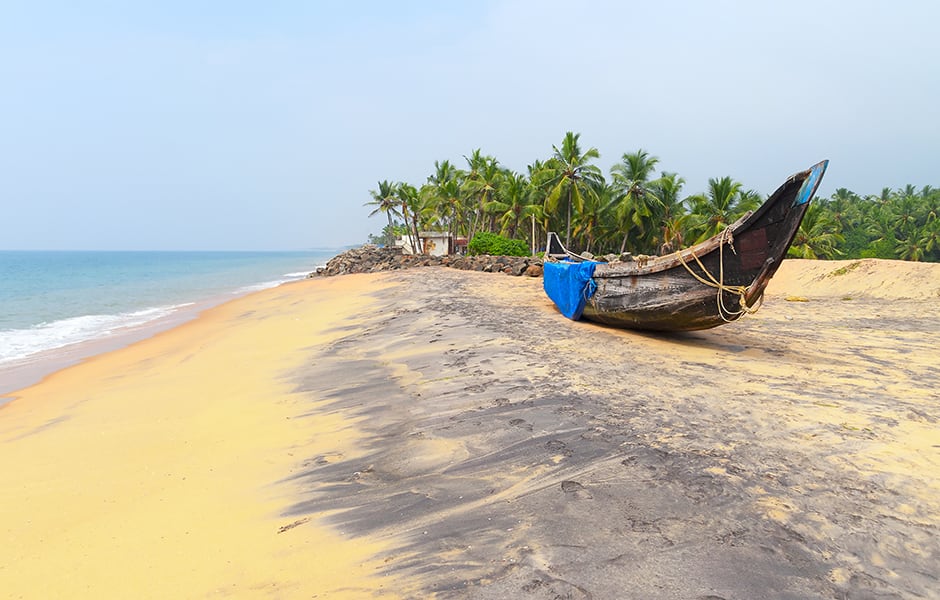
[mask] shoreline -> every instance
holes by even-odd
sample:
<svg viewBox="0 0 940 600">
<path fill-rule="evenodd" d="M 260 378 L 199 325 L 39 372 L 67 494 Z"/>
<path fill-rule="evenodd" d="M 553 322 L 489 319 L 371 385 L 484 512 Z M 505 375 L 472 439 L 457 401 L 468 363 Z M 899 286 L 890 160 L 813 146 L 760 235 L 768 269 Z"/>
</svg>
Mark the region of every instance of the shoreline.
<svg viewBox="0 0 940 600">
<path fill-rule="evenodd" d="M 387 579 L 373 579 L 373 556 L 383 547 L 380 542 L 350 540 L 318 523 L 321 515 L 283 516 L 285 501 L 297 492 L 289 476 L 301 460 L 296 451 L 337 450 L 356 455 L 356 425 L 340 418 L 298 419 L 317 399 L 298 396 L 283 374 L 300 367 L 308 344 L 327 343 L 338 335 L 326 315 L 361 309 L 371 303 L 360 282 L 338 280 L 318 287 L 303 281 L 249 294 L 202 311 L 199 317 L 116 350 L 96 355 L 15 393 L 18 399 L 0 410 L 0 468 L 5 481 L 0 497 L 6 518 L 2 530 L 9 543 L 0 548 L 0 588 L 14 597 L 69 597 L 80 591 L 100 597 L 196 597 L 233 593 L 241 597 L 265 597 L 299 590 L 328 591 L 340 598 L 357 596 L 343 581 L 344 573 L 356 579 L 354 590 L 381 590 Z M 300 520 L 304 523 L 304 540 L 285 534 Z"/>
<path fill-rule="evenodd" d="M 52 375 L 0 411 L 0 469 L 12 484 L 0 490 L 0 502 L 12 515 L 4 533 L 18 542 L 0 549 L 0 589 L 33 590 L 38 571 L 65 574 L 52 592 L 116 590 L 101 566 L 125 574 L 126 591 L 154 585 L 152 596 L 201 597 L 226 590 L 240 597 L 329 593 L 331 597 L 615 597 L 626 588 L 643 597 L 926 597 L 940 582 L 930 568 L 940 551 L 940 460 L 934 424 L 940 419 L 940 373 L 932 359 L 940 342 L 940 265 L 796 261 L 782 266 L 759 313 L 714 330 L 671 335 L 636 333 L 563 319 L 543 294 L 539 280 L 434 268 L 312 279 L 248 295 L 204 312 L 195 320 Z"/>
<path fill-rule="evenodd" d="M 240 296 L 286 282 L 301 280 L 331 257 L 331 252 L 302 251 L 246 252 L 212 251 L 201 252 L 44 251 L 0 252 L 0 271 L 6 275 L 9 288 L 0 293 L 0 306 L 4 311 L 0 333 L 0 397 L 80 359 L 122 345 L 183 322 L 199 311 Z"/>
<path fill-rule="evenodd" d="M 173 329 L 198 318 L 203 312 L 231 301 L 256 293 L 299 282 L 305 279 L 293 279 L 272 285 L 260 284 L 266 287 L 247 286 L 176 306 L 170 313 L 138 325 L 121 327 L 100 337 L 80 341 L 55 348 L 34 353 L 20 359 L 0 363 L 0 409 L 16 399 L 15 391 L 37 384 L 47 377 L 59 371 L 79 364 L 98 355 L 118 350 L 166 331 Z"/>
<path fill-rule="evenodd" d="M 132 344 L 177 327 L 195 319 L 205 310 L 226 302 L 225 299 L 217 302 L 195 303 L 175 310 L 172 314 L 164 316 L 137 326 L 125 327 L 99 338 L 89 339 L 48 350 L 41 351 L 20 359 L 0 364 L 0 409 L 4 404 L 4 400 L 11 402 L 16 399 L 15 392 L 39 383 L 47 377 L 67 368 L 78 365 L 87 360 L 106 353 L 122 349 Z"/>
</svg>

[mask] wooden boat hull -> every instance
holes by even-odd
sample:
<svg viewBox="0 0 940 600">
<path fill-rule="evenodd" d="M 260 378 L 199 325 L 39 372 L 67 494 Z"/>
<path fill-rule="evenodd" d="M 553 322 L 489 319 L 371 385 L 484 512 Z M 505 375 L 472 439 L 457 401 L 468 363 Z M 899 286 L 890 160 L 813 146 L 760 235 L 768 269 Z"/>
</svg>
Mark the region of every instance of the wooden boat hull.
<svg viewBox="0 0 940 600">
<path fill-rule="evenodd" d="M 741 219 L 713 238 L 670 255 L 652 258 L 647 262 L 599 263 L 595 266 L 590 286 L 593 290 L 583 307 L 582 317 L 590 320 L 623 328 L 665 331 L 684 331 L 706 329 L 736 320 L 758 305 L 768 283 L 783 260 L 828 164 L 825 160 L 807 170 L 792 176 L 757 210 Z"/>
</svg>

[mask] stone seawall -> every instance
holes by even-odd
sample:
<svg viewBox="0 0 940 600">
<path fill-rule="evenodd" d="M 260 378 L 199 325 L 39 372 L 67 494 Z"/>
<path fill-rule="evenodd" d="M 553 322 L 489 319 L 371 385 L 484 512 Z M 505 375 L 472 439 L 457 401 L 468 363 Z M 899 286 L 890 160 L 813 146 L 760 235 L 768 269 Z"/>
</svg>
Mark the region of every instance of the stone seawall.
<svg viewBox="0 0 940 600">
<path fill-rule="evenodd" d="M 404 255 L 400 248 L 389 248 L 366 245 L 361 247 L 349 250 L 331 259 L 325 266 L 310 274 L 311 277 L 338 275 L 352 273 L 370 273 L 426 266 L 441 266 L 465 270 L 500 273 L 516 276 L 540 277 L 542 273 L 542 259 L 532 257 L 500 256 L 460 256 L 456 255 L 444 256 Z"/>
</svg>

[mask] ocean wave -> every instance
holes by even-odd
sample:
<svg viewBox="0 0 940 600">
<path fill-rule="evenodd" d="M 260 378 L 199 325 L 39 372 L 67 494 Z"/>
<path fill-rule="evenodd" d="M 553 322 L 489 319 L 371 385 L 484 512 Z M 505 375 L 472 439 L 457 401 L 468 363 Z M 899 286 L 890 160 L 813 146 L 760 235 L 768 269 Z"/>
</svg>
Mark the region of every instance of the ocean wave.
<svg viewBox="0 0 940 600">
<path fill-rule="evenodd" d="M 240 295 L 272 288 L 290 282 L 306 278 L 310 273 L 307 271 L 301 272 L 287 273 L 282 275 L 282 279 L 272 280 L 258 283 L 240 287 L 232 292 L 233 295 Z"/>
<path fill-rule="evenodd" d="M 284 279 L 279 280 L 275 280 L 244 286 L 232 291 L 231 295 L 240 295 L 272 288 L 291 280 Z"/>
<path fill-rule="evenodd" d="M 157 307 L 112 315 L 87 315 L 38 324 L 29 328 L 0 330 L 0 364 L 26 359 L 35 354 L 64 347 L 76 343 L 104 338 L 120 330 L 137 327 L 170 315 L 194 303 L 179 304 Z"/>
</svg>

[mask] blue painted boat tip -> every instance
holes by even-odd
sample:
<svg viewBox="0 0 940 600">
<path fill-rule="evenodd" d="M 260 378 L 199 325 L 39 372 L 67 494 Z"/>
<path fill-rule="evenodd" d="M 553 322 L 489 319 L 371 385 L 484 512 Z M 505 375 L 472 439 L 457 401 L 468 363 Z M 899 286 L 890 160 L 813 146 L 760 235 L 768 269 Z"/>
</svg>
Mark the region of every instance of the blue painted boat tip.
<svg viewBox="0 0 940 600">
<path fill-rule="evenodd" d="M 822 161 L 811 167 L 809 174 L 804 181 L 793 205 L 800 205 L 805 204 L 811 200 L 814 195 L 823 176 L 829 164 L 829 159 Z"/>
</svg>

